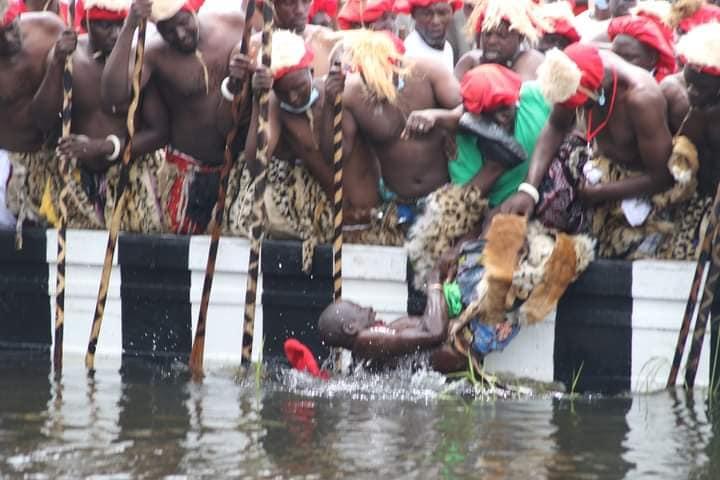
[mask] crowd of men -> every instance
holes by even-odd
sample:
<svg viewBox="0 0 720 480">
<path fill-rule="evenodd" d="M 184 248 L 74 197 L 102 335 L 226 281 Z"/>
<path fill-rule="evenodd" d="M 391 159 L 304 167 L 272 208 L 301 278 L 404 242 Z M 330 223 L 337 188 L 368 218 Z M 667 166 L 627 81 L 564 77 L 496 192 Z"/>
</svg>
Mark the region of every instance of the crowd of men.
<svg viewBox="0 0 720 480">
<path fill-rule="evenodd" d="M 426 213 L 429 196 L 449 183 L 479 190 L 490 209 L 473 228 L 482 231 L 496 212 L 525 214 L 565 233 L 588 233 L 597 239 L 599 255 L 612 258 L 693 258 L 720 174 L 713 157 L 720 146 L 714 132 L 720 97 L 720 8 L 704 0 L 579 2 L 530 0 L 345 0 L 275 0 L 271 67 L 260 64 L 261 7 L 248 20 L 240 3 L 193 0 L 0 0 L 0 223 L 9 229 L 27 223 L 51 226 L 58 222 L 58 195 L 68 184 L 68 223 L 75 228 L 107 228 L 114 207 L 121 155 L 127 142 L 126 115 L 131 101 L 135 31 L 144 18 L 153 24 L 146 43 L 137 129 L 133 138 L 129 193 L 122 228 L 134 232 L 206 233 L 213 217 L 228 131 L 239 127 L 228 191 L 225 235 L 247 235 L 257 169 L 258 93 L 270 88 L 268 186 L 265 193 L 266 235 L 324 242 L 332 236 L 333 161 L 333 100 L 342 94 L 345 232 L 348 242 L 403 245 L 413 224 Z M 74 68 L 71 135 L 60 138 L 64 65 L 69 58 Z M 58 159 L 70 160 L 72 175 L 59 175 Z M 241 94 L 240 117 L 232 115 L 232 98 Z M 469 42 L 457 41 L 464 20 Z M 252 34 L 243 48 L 244 32 Z"/>
</svg>

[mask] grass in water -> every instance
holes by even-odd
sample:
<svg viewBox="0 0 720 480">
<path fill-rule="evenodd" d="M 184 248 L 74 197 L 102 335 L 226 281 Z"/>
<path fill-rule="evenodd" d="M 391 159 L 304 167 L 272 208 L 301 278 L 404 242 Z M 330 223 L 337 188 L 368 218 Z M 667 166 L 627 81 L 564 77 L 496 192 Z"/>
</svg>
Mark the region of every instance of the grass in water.
<svg viewBox="0 0 720 480">
<path fill-rule="evenodd" d="M 584 366 L 584 361 L 582 361 L 580 366 L 577 372 L 576 373 L 573 369 L 573 376 L 571 384 L 570 396 L 572 397 L 576 397 L 577 396 L 576 389 L 578 383 Z"/>
</svg>

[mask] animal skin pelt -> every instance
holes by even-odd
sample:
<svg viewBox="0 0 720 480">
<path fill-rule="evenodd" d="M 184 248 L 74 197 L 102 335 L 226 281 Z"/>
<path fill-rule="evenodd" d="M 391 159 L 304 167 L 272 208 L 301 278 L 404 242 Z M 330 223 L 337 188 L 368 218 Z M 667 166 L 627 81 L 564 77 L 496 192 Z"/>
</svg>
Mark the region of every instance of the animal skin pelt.
<svg viewBox="0 0 720 480">
<path fill-rule="evenodd" d="M 440 188 L 428 196 L 425 211 L 420 215 L 408 234 L 408 240 L 405 245 L 415 273 L 414 285 L 417 290 L 425 290 L 427 276 L 445 251 L 451 247 L 457 239 L 470 232 L 481 223 L 488 208 L 487 200 L 483 198 L 480 189 L 471 185 L 461 186 L 449 184 Z"/>
</svg>

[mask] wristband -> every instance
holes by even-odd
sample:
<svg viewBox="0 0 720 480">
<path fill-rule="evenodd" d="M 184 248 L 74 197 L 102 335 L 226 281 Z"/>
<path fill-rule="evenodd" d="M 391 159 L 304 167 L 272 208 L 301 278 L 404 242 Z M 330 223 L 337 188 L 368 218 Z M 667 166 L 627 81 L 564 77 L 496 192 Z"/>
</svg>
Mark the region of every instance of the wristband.
<svg viewBox="0 0 720 480">
<path fill-rule="evenodd" d="M 442 284 L 438 283 L 434 283 L 434 284 L 429 285 L 428 290 L 432 291 L 433 290 L 442 291 L 443 289 L 443 288 Z"/>
<path fill-rule="evenodd" d="M 227 77 L 225 77 L 221 84 L 221 93 L 224 99 L 228 101 L 228 102 L 232 102 L 233 101 L 235 96 L 229 89 L 230 76 Z"/>
<path fill-rule="evenodd" d="M 106 141 L 110 141 L 113 145 L 113 152 L 106 157 L 108 161 L 113 162 L 117 161 L 120 155 L 121 151 L 121 143 L 119 138 L 116 135 L 112 134 L 106 137 Z"/>
<path fill-rule="evenodd" d="M 518 187 L 517 191 L 525 193 L 532 198 L 535 205 L 539 204 L 540 196 L 539 192 L 536 187 L 529 183 L 523 181 Z"/>
</svg>

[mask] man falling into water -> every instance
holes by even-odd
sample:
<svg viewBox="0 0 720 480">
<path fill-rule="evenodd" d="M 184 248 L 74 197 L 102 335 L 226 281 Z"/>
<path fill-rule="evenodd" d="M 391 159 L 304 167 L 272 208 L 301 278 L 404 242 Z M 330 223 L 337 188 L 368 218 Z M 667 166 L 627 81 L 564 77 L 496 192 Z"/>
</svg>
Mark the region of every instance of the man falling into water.
<svg viewBox="0 0 720 480">
<path fill-rule="evenodd" d="M 160 179 L 166 221 L 172 233 L 197 234 L 206 232 L 217 198 L 220 171 L 224 157 L 226 135 L 231 126 L 230 103 L 221 93 L 222 85 L 228 93 L 234 86 L 228 81 L 229 65 L 243 36 L 245 16 L 241 13 L 208 13 L 196 15 L 202 1 L 194 0 L 135 0 L 104 70 L 102 81 L 103 102 L 110 111 L 125 109 L 131 99 L 130 66 L 133 34 L 142 18 L 150 18 L 156 23 L 158 35 L 148 38 L 145 56 L 143 87 L 154 82 L 167 109 L 170 124 L 169 143 L 166 154 L 166 171 Z M 246 126 L 250 118 L 247 113 L 241 120 Z M 246 130 L 242 129 L 239 138 L 244 139 Z"/>
<path fill-rule="evenodd" d="M 70 184 L 70 193 L 67 198 L 68 214 L 68 226 L 75 228 L 105 228 L 110 222 L 114 205 L 114 188 L 118 180 L 119 164 L 126 139 L 126 111 L 120 111 L 110 116 L 102 110 L 100 95 L 101 78 L 106 58 L 110 55 L 127 13 L 129 0 L 78 0 L 76 7 L 77 22 L 88 34 L 77 37 L 71 29 L 65 32 L 49 56 L 45 78 L 33 101 L 33 113 L 37 123 L 43 130 L 50 132 L 58 128 L 63 99 L 62 78 L 66 58 L 71 56 L 73 64 L 73 85 L 72 134 L 60 140 L 58 154 L 76 168 L 67 180 Z M 141 156 L 155 151 L 166 144 L 167 121 L 164 107 L 155 89 L 150 86 L 145 89 L 140 128 L 133 141 L 133 156 L 136 157 L 130 175 L 131 183 L 123 230 L 148 233 L 162 231 L 162 213 L 159 209 L 159 199 L 155 190 L 155 176 L 162 164 L 163 158 L 161 154 Z M 52 191 L 53 199 L 57 199 L 64 180 L 55 174 Z"/>
</svg>

